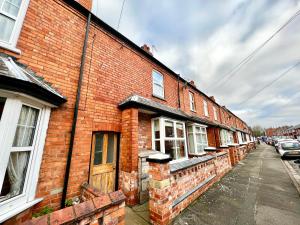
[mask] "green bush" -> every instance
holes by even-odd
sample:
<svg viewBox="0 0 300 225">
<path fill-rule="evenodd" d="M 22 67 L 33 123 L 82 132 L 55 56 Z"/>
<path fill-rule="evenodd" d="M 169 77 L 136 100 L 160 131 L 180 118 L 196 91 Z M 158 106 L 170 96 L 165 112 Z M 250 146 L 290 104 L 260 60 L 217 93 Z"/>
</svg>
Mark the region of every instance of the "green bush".
<svg viewBox="0 0 300 225">
<path fill-rule="evenodd" d="M 68 207 L 73 205 L 73 200 L 71 199 L 67 199 L 65 202 L 65 206 Z"/>
</svg>

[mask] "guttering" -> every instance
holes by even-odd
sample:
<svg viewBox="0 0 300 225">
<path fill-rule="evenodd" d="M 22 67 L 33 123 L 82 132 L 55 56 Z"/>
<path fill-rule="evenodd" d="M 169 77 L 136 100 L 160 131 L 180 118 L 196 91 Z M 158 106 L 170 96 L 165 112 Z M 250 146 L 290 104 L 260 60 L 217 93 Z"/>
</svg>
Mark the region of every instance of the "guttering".
<svg viewBox="0 0 300 225">
<path fill-rule="evenodd" d="M 70 169 L 72 157 L 73 148 L 77 122 L 78 112 L 80 100 L 82 82 L 86 55 L 87 44 L 89 33 L 91 18 L 91 13 L 89 13 L 88 16 L 87 20 L 85 36 L 83 48 L 82 52 L 80 70 L 77 88 L 77 92 L 75 104 L 74 113 L 72 124 L 71 134 L 69 148 L 66 167 L 65 175 L 64 180 L 64 184 L 62 194 L 61 204 L 61 208 L 64 208 L 66 199 L 68 185 Z"/>
</svg>

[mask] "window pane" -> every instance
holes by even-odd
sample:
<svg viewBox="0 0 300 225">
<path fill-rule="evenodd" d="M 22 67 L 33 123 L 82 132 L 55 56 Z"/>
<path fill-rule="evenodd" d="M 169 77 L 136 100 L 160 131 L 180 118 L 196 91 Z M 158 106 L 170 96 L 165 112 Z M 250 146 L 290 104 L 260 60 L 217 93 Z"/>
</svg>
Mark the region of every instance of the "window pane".
<svg viewBox="0 0 300 225">
<path fill-rule="evenodd" d="M 166 140 L 165 143 L 165 154 L 169 154 L 172 159 L 176 159 L 175 146 L 175 141 L 171 140 Z"/>
<path fill-rule="evenodd" d="M 188 126 L 188 132 L 191 133 L 193 132 L 193 126 Z"/>
<path fill-rule="evenodd" d="M 114 162 L 115 144 L 115 134 L 113 133 L 109 133 L 108 136 L 108 142 L 107 157 L 107 163 L 112 163 Z"/>
<path fill-rule="evenodd" d="M 1 120 L 2 114 L 3 112 L 6 99 L 1 97 L 0 98 L 0 122 Z"/>
<path fill-rule="evenodd" d="M 173 122 L 167 121 L 165 121 L 165 137 L 174 137 L 174 126 Z"/>
<path fill-rule="evenodd" d="M 154 133 L 155 139 L 159 139 L 160 137 L 159 122 L 158 118 L 157 120 L 154 120 Z"/>
<path fill-rule="evenodd" d="M 14 27 L 15 22 L 14 20 L 9 18 L 5 16 L 0 14 L 0 26 L 1 30 L 0 35 L 0 40 L 7 42 L 11 41 L 10 40 L 11 35 Z"/>
<path fill-rule="evenodd" d="M 30 156 L 30 152 L 12 152 L 9 158 L 9 162 L 6 171 L 2 189 L 1 190 L 0 198 L 0 202 L 4 201 L 13 197 L 19 195 L 23 192 L 24 183 L 25 181 L 28 164 Z"/>
<path fill-rule="evenodd" d="M 194 142 L 193 134 L 191 132 L 188 136 L 189 142 L 189 152 L 191 153 L 195 153 L 195 149 Z"/>
<path fill-rule="evenodd" d="M 3 5 L 2 10 L 8 14 L 15 17 L 18 15 L 19 9 L 21 4 L 21 0 L 6 0 Z"/>
<path fill-rule="evenodd" d="M 176 145 L 177 149 L 177 159 L 184 158 L 185 156 L 185 148 L 184 141 L 182 140 L 180 140 L 176 142 L 177 146 Z"/>
<path fill-rule="evenodd" d="M 195 132 L 198 133 L 202 130 L 199 129 L 201 128 L 197 126 L 195 128 Z"/>
<path fill-rule="evenodd" d="M 160 97 L 164 97 L 163 94 L 164 96 L 163 91 L 163 87 L 159 85 L 155 84 L 153 84 L 153 94 Z"/>
<path fill-rule="evenodd" d="M 160 151 L 161 151 L 160 146 L 160 141 L 155 141 L 155 150 Z"/>
<path fill-rule="evenodd" d="M 32 146 L 36 128 L 39 111 L 40 110 L 27 106 L 23 105 L 21 111 L 18 122 L 16 133 L 14 139 L 13 147 L 19 147 Z"/>
<path fill-rule="evenodd" d="M 177 137 L 179 138 L 183 138 L 184 136 L 183 128 L 183 124 L 179 123 L 176 123 L 176 127 Z"/>
<path fill-rule="evenodd" d="M 102 164 L 103 148 L 103 140 L 104 134 L 102 133 L 97 133 L 99 134 L 95 134 L 95 142 L 94 159 L 94 165 L 97 165 Z"/>
<path fill-rule="evenodd" d="M 163 86 L 163 76 L 157 72 L 155 71 L 154 70 L 152 74 L 153 76 L 153 82 L 157 84 L 161 84 L 159 85 Z"/>
<path fill-rule="evenodd" d="M 197 133 L 196 134 L 196 143 L 202 143 L 201 138 L 201 134 Z"/>
</svg>

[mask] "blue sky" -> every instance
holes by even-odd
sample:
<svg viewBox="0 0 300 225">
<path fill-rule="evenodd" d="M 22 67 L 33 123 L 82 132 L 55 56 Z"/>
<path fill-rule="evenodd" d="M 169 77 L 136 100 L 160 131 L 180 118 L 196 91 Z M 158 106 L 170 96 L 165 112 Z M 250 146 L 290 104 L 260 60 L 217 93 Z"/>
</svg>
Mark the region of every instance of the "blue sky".
<svg viewBox="0 0 300 225">
<path fill-rule="evenodd" d="M 186 79 L 195 81 L 197 87 L 209 95 L 214 95 L 218 102 L 225 105 L 251 125 L 274 126 L 299 124 L 300 120 L 300 65 L 252 99 L 243 104 L 243 102 L 277 77 L 288 68 L 300 60 L 300 15 L 273 39 L 248 63 L 240 69 L 238 73 L 225 83 L 216 88 L 216 84 L 222 77 L 268 38 L 300 8 L 300 0 L 229 0 L 223 1 L 211 0 L 195 1 L 166 0 L 162 1 L 152 0 L 126 0 L 120 25 L 119 31 L 140 46 L 146 43 L 153 46 L 154 56 Z M 93 7 L 93 12 L 112 27 L 117 28 L 118 21 L 123 0 L 94 0 Z"/>
</svg>

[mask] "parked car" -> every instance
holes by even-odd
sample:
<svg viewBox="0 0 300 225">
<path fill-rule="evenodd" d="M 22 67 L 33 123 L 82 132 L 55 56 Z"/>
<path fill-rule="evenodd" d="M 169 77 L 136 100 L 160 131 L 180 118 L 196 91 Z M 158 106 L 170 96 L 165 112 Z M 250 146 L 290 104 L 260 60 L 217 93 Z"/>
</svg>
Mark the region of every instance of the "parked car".
<svg viewBox="0 0 300 225">
<path fill-rule="evenodd" d="M 277 153 L 278 152 L 279 154 L 279 147 L 282 142 L 289 141 L 293 141 L 293 139 L 277 139 L 275 142 L 274 146 Z"/>
<path fill-rule="evenodd" d="M 300 143 L 296 140 L 287 140 L 289 141 L 284 141 L 280 142 L 278 147 L 278 151 L 281 156 L 281 158 L 292 157 L 299 157 L 300 159 Z"/>
</svg>

